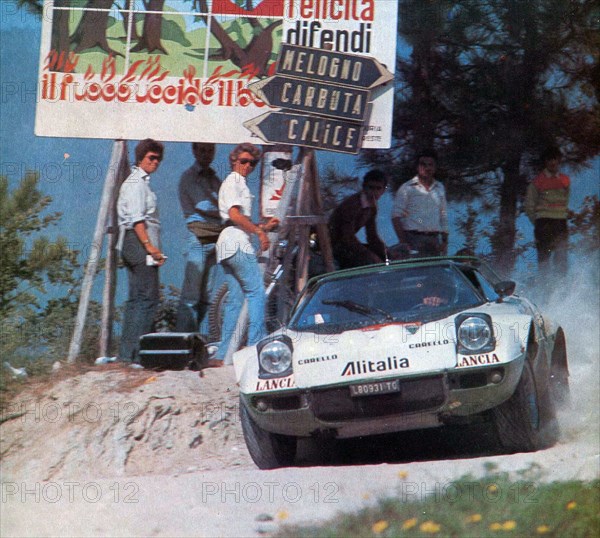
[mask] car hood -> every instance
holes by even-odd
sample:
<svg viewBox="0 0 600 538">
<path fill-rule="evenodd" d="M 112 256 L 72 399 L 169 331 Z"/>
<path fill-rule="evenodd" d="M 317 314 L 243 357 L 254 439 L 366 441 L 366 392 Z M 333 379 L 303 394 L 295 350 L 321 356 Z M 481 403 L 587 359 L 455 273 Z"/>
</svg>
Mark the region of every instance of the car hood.
<svg viewBox="0 0 600 538">
<path fill-rule="evenodd" d="M 454 316 L 426 324 L 408 323 L 410 324 L 392 323 L 347 331 L 340 334 L 327 335 L 311 333 L 288 333 L 294 345 L 293 366 L 296 386 L 301 388 L 319 385 L 327 385 L 356 380 L 416 375 L 425 372 L 443 371 L 456 365 L 456 354 Z"/>
</svg>

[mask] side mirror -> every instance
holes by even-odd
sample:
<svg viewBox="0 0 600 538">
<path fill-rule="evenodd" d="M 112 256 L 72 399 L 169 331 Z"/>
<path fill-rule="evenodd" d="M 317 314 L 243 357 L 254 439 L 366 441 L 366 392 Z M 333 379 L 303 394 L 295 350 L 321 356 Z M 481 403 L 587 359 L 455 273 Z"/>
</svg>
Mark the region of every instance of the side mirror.
<svg viewBox="0 0 600 538">
<path fill-rule="evenodd" d="M 503 281 L 497 283 L 494 287 L 495 292 L 502 297 L 510 296 L 514 293 L 516 286 L 516 282 L 509 280 Z"/>
</svg>

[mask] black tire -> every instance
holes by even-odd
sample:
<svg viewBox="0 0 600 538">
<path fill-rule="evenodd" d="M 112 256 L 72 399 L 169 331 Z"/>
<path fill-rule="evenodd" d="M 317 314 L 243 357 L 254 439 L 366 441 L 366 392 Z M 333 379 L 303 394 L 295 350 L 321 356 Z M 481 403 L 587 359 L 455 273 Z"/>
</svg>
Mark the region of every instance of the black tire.
<svg viewBox="0 0 600 538">
<path fill-rule="evenodd" d="M 536 383 L 529 360 L 525 360 L 520 380 L 514 393 L 508 400 L 491 411 L 492 420 L 498 442 L 501 448 L 510 452 L 528 452 L 538 450 L 550 446 L 556 442 L 558 435 L 558 427 L 548 384 L 536 387 Z"/>
<path fill-rule="evenodd" d="M 561 330 L 557 335 L 552 353 L 550 379 L 550 389 L 551 397 L 559 408 L 569 408 L 571 404 L 567 355 L 566 344 L 564 334 Z"/>
<path fill-rule="evenodd" d="M 297 441 L 296 437 L 274 434 L 261 429 L 252 419 L 241 396 L 240 398 L 240 415 L 243 434 L 250 455 L 255 464 L 261 469 L 271 469 L 293 465 L 296 455 Z"/>
<path fill-rule="evenodd" d="M 267 334 L 277 330 L 288 321 L 289 315 L 295 302 L 296 296 L 290 285 L 284 281 L 280 281 L 274 287 L 267 299 L 266 310 L 266 324 Z"/>
<path fill-rule="evenodd" d="M 209 320 L 209 342 L 219 342 L 221 339 L 221 333 L 223 318 L 224 306 L 228 291 L 227 284 L 222 284 L 220 288 L 216 292 L 208 312 Z M 245 327 L 242 339 L 240 342 L 240 347 L 244 346 L 247 340 L 247 327 Z"/>
</svg>

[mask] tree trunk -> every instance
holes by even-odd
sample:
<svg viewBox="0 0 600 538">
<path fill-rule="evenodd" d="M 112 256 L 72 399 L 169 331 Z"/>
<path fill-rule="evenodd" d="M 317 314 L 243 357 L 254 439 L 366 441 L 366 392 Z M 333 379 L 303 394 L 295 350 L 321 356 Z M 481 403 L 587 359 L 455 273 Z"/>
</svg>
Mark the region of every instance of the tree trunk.
<svg viewBox="0 0 600 538">
<path fill-rule="evenodd" d="M 63 54 L 66 58 L 70 51 L 69 26 L 69 12 L 62 10 L 53 10 L 53 18 L 51 44 L 51 49 L 57 53 L 58 55 Z M 57 7 L 69 7 L 70 3 L 70 0 L 56 0 L 54 6 Z M 55 70 L 62 71 L 64 63 Z"/>
<path fill-rule="evenodd" d="M 130 24 L 130 18 L 132 18 L 131 25 L 132 32 L 131 35 L 131 41 L 136 41 L 140 38 L 137 33 L 136 20 L 135 21 L 136 15 L 128 11 L 124 11 L 123 16 L 123 24 L 126 36 L 128 32 Z M 131 9 L 135 7 L 134 0 L 128 0 L 126 5 L 127 9 Z"/>
<path fill-rule="evenodd" d="M 150 13 L 146 13 L 144 17 L 144 22 L 142 36 L 135 47 L 131 48 L 131 52 L 139 52 L 145 50 L 149 53 L 157 51 L 167 55 L 167 52 L 161 43 L 162 18 L 162 14 Z M 162 11 L 165 0 L 150 0 L 147 9 L 150 11 Z"/>
<path fill-rule="evenodd" d="M 500 202 L 499 221 L 493 242 L 494 250 L 494 255 L 499 273 L 509 276 L 513 271 L 516 259 L 515 247 L 516 233 L 517 202 L 519 185 L 521 180 L 519 170 L 519 160 L 514 160 L 507 163 L 503 168 L 504 181 L 500 190 Z"/>
<path fill-rule="evenodd" d="M 121 55 L 112 50 L 108 44 L 106 34 L 108 23 L 109 11 L 84 11 L 83 15 L 79 24 L 71 39 L 76 45 L 75 52 L 79 52 L 93 48 L 98 47 L 110 54 Z M 110 9 L 114 0 L 89 0 L 86 7 L 104 9 Z"/>
</svg>

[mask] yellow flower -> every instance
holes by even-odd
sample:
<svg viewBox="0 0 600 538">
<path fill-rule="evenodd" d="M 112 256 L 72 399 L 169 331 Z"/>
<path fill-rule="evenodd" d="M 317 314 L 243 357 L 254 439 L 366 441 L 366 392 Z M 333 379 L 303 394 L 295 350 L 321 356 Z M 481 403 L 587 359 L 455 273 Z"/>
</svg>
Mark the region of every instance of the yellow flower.
<svg viewBox="0 0 600 538">
<path fill-rule="evenodd" d="M 515 521 L 513 520 L 508 520 L 504 522 L 502 526 L 502 529 L 506 531 L 510 531 L 515 529 L 517 525 Z"/>
<path fill-rule="evenodd" d="M 487 486 L 487 490 L 492 493 L 494 493 L 498 491 L 498 489 L 497 485 L 493 484 L 491 484 Z"/>
<path fill-rule="evenodd" d="M 566 508 L 568 510 L 573 510 L 577 505 L 578 504 L 574 501 L 571 501 L 567 503 Z"/>
<path fill-rule="evenodd" d="M 467 522 L 471 523 L 475 523 L 481 521 L 482 519 L 482 518 L 481 514 L 473 514 L 467 517 Z"/>
<path fill-rule="evenodd" d="M 408 476 L 408 472 L 406 471 L 398 471 L 397 476 L 401 479 L 406 479 Z"/>
<path fill-rule="evenodd" d="M 373 533 L 378 534 L 382 533 L 384 531 L 388 528 L 389 524 L 388 522 L 384 520 L 379 520 L 381 521 L 378 521 L 372 525 L 372 529 Z"/>
<path fill-rule="evenodd" d="M 418 522 L 417 518 L 413 518 L 406 520 L 402 525 L 402 529 L 404 530 L 408 530 L 416 526 L 417 522 Z"/>
<path fill-rule="evenodd" d="M 502 524 L 497 522 L 490 524 L 489 529 L 492 531 L 497 531 L 502 529 Z"/>
<path fill-rule="evenodd" d="M 423 523 L 419 527 L 422 532 L 429 533 L 436 533 L 440 531 L 441 526 L 438 524 L 432 521 L 427 521 Z"/>
<path fill-rule="evenodd" d="M 549 532 L 550 531 L 550 527 L 547 525 L 541 525 L 536 528 L 536 532 L 539 534 L 544 534 Z"/>
<path fill-rule="evenodd" d="M 277 519 L 281 520 L 285 520 L 288 519 L 289 515 L 289 513 L 288 512 L 284 510 L 280 510 L 276 515 Z"/>
</svg>

